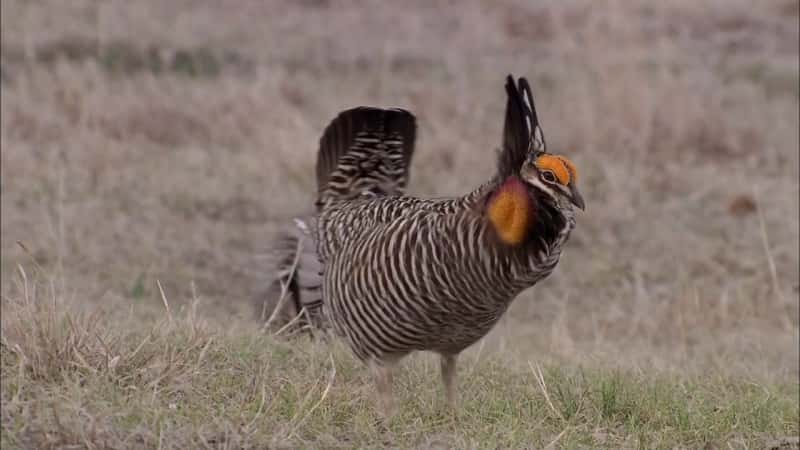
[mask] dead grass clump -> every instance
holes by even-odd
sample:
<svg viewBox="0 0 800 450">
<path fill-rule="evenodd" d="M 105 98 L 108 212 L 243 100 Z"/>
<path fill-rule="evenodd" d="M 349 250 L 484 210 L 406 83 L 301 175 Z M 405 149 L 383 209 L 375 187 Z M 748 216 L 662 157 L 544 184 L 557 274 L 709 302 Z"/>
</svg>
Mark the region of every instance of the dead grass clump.
<svg viewBox="0 0 800 450">
<path fill-rule="evenodd" d="M 175 330 L 172 316 L 148 329 L 135 326 L 132 317 L 130 324 L 123 321 L 124 327 L 107 326 L 108 313 L 99 308 L 87 313 L 80 313 L 67 308 L 53 283 L 43 284 L 30 280 L 21 265 L 19 271 L 20 297 L 3 299 L 3 313 L 9 319 L 2 322 L 3 347 L 17 359 L 23 379 L 35 382 L 58 383 L 83 379 L 89 376 L 104 376 L 124 384 L 134 379 L 139 383 L 155 386 L 164 381 L 178 379 L 195 368 L 185 363 L 190 354 L 197 357 L 198 364 L 211 342 L 200 321 L 192 320 L 188 327 Z M 174 342 L 165 348 L 157 340 L 167 334 Z"/>
</svg>

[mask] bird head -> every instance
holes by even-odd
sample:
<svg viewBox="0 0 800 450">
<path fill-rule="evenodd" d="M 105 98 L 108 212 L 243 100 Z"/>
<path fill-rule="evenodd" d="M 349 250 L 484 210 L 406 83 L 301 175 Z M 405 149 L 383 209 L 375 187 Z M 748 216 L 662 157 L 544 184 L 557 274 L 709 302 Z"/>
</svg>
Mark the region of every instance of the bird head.
<svg viewBox="0 0 800 450">
<path fill-rule="evenodd" d="M 560 210 L 572 211 L 574 206 L 584 211 L 585 204 L 577 186 L 578 173 L 574 164 L 564 156 L 545 153 L 532 153 L 522 166 L 519 177 L 533 190 L 541 193 L 540 198 L 549 199 L 556 208 Z"/>
</svg>

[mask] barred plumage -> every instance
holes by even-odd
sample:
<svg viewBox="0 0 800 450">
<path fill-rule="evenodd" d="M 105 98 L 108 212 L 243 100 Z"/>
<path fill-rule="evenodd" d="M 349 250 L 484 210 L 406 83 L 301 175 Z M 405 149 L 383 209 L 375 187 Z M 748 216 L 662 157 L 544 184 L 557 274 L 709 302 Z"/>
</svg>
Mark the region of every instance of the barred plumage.
<svg viewBox="0 0 800 450">
<path fill-rule="evenodd" d="M 554 222 L 540 228 L 539 238 L 524 246 L 508 247 L 499 242 L 490 224 L 481 214 L 481 200 L 489 194 L 494 184 L 488 184 L 457 200 L 428 201 L 410 198 L 386 198 L 333 205 L 320 216 L 318 226 L 319 243 L 318 250 L 325 268 L 323 290 L 329 315 L 336 331 L 345 336 L 353 350 L 363 360 L 381 362 L 397 359 L 414 350 L 430 350 L 445 354 L 457 354 L 487 333 L 505 311 L 513 297 L 551 272 L 559 258 L 561 247 L 574 223 L 572 218 L 554 217 Z"/>
<path fill-rule="evenodd" d="M 547 154 L 527 82 L 521 78 L 517 85 L 509 75 L 506 85 L 508 98 L 502 147 L 496 177 L 462 197 L 447 199 L 421 199 L 399 195 L 406 182 L 407 166 L 413 151 L 414 133 L 403 132 L 413 128 L 413 116 L 403 110 L 349 110 L 337 117 L 326 130 L 321 141 L 318 169 L 319 192 L 317 215 L 310 228 L 322 269 L 321 289 L 323 309 L 335 332 L 344 338 L 356 355 L 374 368 L 384 414 L 391 414 L 391 369 L 404 355 L 417 350 L 435 351 L 442 356 L 442 373 L 449 405 L 454 403 L 456 355 L 488 333 L 518 294 L 552 272 L 575 223 L 573 206 L 584 207 L 577 189 L 575 167 L 564 157 Z"/>
<path fill-rule="evenodd" d="M 402 195 L 409 177 L 409 168 L 415 145 L 416 123 L 414 116 L 402 109 L 385 109 L 369 107 L 356 107 L 340 113 L 326 128 L 320 140 L 316 172 L 319 186 L 317 208 L 332 200 L 341 201 L 359 198 Z M 310 232 L 316 218 L 310 214 L 296 218 L 278 234 L 268 252 L 270 260 L 266 271 L 272 275 L 266 288 L 258 292 L 254 301 L 257 316 L 266 321 L 277 307 L 275 324 L 279 329 L 293 320 L 298 328 L 312 331 L 328 329 L 328 322 L 322 312 L 321 267 L 316 254 L 316 243 Z M 279 297 L 285 292 L 285 299 Z M 284 304 L 276 304 L 282 299 Z"/>
</svg>

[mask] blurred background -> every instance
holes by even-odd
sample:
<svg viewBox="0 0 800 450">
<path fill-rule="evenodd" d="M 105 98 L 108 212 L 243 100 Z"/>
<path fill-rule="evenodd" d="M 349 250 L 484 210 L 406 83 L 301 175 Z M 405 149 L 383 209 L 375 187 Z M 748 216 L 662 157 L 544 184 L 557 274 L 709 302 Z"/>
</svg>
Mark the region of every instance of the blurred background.
<svg viewBox="0 0 800 450">
<path fill-rule="evenodd" d="M 218 327 L 256 326 L 251 301 L 266 277 L 259 258 L 276 230 L 312 207 L 317 142 L 325 125 L 341 110 L 357 105 L 400 106 L 415 112 L 420 127 L 409 192 L 426 197 L 463 194 L 493 175 L 505 104 L 504 77 L 509 73 L 530 79 L 549 149 L 572 158 L 580 169 L 580 187 L 588 205 L 554 275 L 519 297 L 501 323 L 475 351 L 508 351 L 527 357 L 690 372 L 711 369 L 773 379 L 795 379 L 798 375 L 798 100 L 798 0 L 611 1 L 567 0 L 559 2 L 487 1 L 336 2 L 323 0 L 283 1 L 2 1 L 1 114 L 2 296 L 17 297 L 16 266 L 38 267 L 72 307 L 132 311 L 145 321 L 163 315 L 156 279 L 176 310 L 197 301 L 199 315 Z"/>
</svg>

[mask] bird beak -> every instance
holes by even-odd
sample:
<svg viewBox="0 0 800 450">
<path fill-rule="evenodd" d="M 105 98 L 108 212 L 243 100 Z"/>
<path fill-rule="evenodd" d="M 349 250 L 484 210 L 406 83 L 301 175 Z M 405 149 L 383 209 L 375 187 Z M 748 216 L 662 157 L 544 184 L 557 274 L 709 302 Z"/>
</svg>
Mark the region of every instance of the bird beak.
<svg viewBox="0 0 800 450">
<path fill-rule="evenodd" d="M 570 184 L 570 189 L 571 195 L 570 199 L 573 204 L 577 207 L 583 211 L 585 210 L 585 204 L 582 196 L 574 184 Z"/>
</svg>

